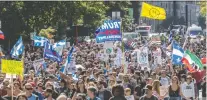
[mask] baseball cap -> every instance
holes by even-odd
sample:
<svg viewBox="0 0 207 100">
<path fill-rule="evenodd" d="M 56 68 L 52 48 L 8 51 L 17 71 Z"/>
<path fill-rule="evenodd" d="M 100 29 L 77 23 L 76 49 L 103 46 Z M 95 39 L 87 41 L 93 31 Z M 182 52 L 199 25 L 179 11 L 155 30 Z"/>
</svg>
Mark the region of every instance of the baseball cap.
<svg viewBox="0 0 207 100">
<path fill-rule="evenodd" d="M 147 84 L 144 89 L 151 90 L 152 90 L 152 85 L 148 84 Z"/>
</svg>

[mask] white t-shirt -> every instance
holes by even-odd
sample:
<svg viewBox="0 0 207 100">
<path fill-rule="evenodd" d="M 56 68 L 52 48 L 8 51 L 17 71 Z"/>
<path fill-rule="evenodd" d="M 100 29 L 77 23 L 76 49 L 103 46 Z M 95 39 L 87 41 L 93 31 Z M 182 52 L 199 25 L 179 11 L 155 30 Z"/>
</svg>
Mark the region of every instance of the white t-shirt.
<svg viewBox="0 0 207 100">
<path fill-rule="evenodd" d="M 195 91 L 194 82 L 192 82 L 189 84 L 186 83 L 188 82 L 183 82 L 185 83 L 181 84 L 181 90 L 184 96 L 187 97 L 191 97 L 195 98 Z"/>
<path fill-rule="evenodd" d="M 128 96 L 126 96 L 124 97 L 128 100 L 134 100 L 134 96 L 132 95 Z"/>
</svg>

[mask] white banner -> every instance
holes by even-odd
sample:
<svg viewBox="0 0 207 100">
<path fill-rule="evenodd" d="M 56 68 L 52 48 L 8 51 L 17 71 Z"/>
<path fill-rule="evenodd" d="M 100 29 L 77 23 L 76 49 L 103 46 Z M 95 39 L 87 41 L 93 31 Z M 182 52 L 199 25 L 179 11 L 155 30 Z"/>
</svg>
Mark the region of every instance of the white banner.
<svg viewBox="0 0 207 100">
<path fill-rule="evenodd" d="M 153 51 L 154 63 L 155 65 L 160 64 L 161 66 L 162 62 L 161 53 L 161 49 L 159 48 L 158 47 L 156 51 Z"/>
<path fill-rule="evenodd" d="M 41 59 L 40 59 L 33 61 L 33 66 L 35 70 L 35 74 L 36 73 L 40 70 L 40 68 L 44 62 L 45 62 L 43 58 Z"/>
<path fill-rule="evenodd" d="M 142 48 L 137 50 L 137 61 L 140 66 L 144 67 L 148 67 L 149 66 L 148 55 L 148 48 L 146 47 L 142 47 Z"/>
<path fill-rule="evenodd" d="M 76 65 L 75 58 L 72 57 L 70 63 L 69 62 L 66 66 L 66 73 L 70 73 L 68 72 L 72 73 L 75 73 L 76 71 Z"/>
</svg>

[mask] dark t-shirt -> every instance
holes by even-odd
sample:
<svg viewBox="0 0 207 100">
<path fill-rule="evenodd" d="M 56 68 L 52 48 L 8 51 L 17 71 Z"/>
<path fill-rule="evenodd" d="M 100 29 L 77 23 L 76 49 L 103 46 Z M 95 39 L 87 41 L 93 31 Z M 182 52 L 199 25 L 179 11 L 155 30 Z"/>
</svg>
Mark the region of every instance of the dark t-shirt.
<svg viewBox="0 0 207 100">
<path fill-rule="evenodd" d="M 205 83 L 201 85 L 202 91 L 202 97 L 206 97 L 206 81 Z"/>
<path fill-rule="evenodd" d="M 12 97 L 10 96 L 3 96 L 3 98 L 10 100 L 12 100 Z M 16 97 L 14 95 L 13 100 L 16 100 Z"/>
<path fill-rule="evenodd" d="M 151 98 L 147 98 L 146 95 L 143 96 L 139 99 L 142 100 L 158 100 L 158 98 L 156 96 L 152 95 Z"/>
</svg>

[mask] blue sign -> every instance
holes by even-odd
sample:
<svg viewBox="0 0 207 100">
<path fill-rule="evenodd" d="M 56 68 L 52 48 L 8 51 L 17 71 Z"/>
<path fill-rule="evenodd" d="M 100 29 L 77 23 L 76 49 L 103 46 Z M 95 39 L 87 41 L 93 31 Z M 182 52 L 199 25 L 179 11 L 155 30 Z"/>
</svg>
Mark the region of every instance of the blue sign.
<svg viewBox="0 0 207 100">
<path fill-rule="evenodd" d="M 44 57 L 45 57 L 54 61 L 61 62 L 62 62 L 62 58 L 61 57 L 57 52 L 52 49 L 52 45 L 48 44 L 50 43 L 48 42 L 45 43 L 44 52 Z"/>
<path fill-rule="evenodd" d="M 99 43 L 107 41 L 122 41 L 121 25 L 121 24 L 120 20 L 107 20 L 100 26 L 102 27 L 99 27 L 96 31 L 96 42 Z"/>
</svg>

